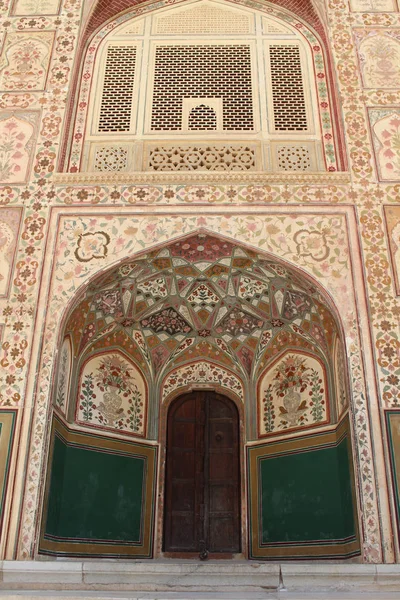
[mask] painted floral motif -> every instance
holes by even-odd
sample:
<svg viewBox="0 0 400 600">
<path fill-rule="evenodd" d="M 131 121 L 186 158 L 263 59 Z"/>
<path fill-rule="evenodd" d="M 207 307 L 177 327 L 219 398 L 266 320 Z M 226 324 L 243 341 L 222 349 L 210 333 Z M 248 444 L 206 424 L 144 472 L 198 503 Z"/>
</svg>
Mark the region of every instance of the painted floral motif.
<svg viewBox="0 0 400 600">
<path fill-rule="evenodd" d="M 171 335 L 178 333 L 189 333 L 192 328 L 173 308 L 166 308 L 140 321 L 142 326 L 142 327 L 151 329 L 156 333 L 161 332 L 165 332 Z"/>
<path fill-rule="evenodd" d="M 215 384 L 231 391 L 239 397 L 242 402 L 244 399 L 244 393 L 243 386 L 239 378 L 231 372 L 224 369 L 220 366 L 203 361 L 199 361 L 179 368 L 171 372 L 165 379 L 162 389 L 162 402 L 174 391 L 192 384 Z"/>
<path fill-rule="evenodd" d="M 245 299 L 250 299 L 254 298 L 259 299 L 264 292 L 267 298 L 268 292 L 268 286 L 262 281 L 258 279 L 251 278 L 247 276 L 242 276 L 240 279 L 240 283 L 238 291 L 238 297 Z"/>
<path fill-rule="evenodd" d="M 81 262 L 88 262 L 94 259 L 100 259 L 106 257 L 108 250 L 108 245 L 110 242 L 110 238 L 108 234 L 104 232 L 99 231 L 92 233 L 84 233 L 79 235 L 77 243 L 77 247 L 75 250 L 75 257 Z"/>
<path fill-rule="evenodd" d="M 33 124 L 23 119 L 12 116 L 0 121 L 0 183 L 22 183 L 26 180 L 30 159 L 29 153 L 34 132 L 34 128 Z"/>
<path fill-rule="evenodd" d="M 196 311 L 197 310 L 206 309 L 207 311 L 211 311 L 219 301 L 220 299 L 208 286 L 202 283 L 193 290 L 191 294 L 187 298 L 188 302 L 190 302 Z"/>
<path fill-rule="evenodd" d="M 145 428 L 146 398 L 146 390 L 143 378 L 134 364 L 118 353 L 95 356 L 86 363 L 81 375 L 78 393 L 78 401 L 76 411 L 76 419 L 78 423 L 96 427 L 102 427 L 136 435 L 143 435 Z"/>
<path fill-rule="evenodd" d="M 325 370 L 319 360 L 310 356 L 291 353 L 281 358 L 275 365 L 266 372 L 261 381 L 259 388 L 260 415 L 260 436 L 300 427 L 315 426 L 328 422 L 330 413 L 329 406 L 329 398 L 326 386 Z"/>
<path fill-rule="evenodd" d="M 15 238 L 12 230 L 7 223 L 0 221 L 0 295 L 5 295 L 8 287 L 9 276 L 10 272 L 10 265 L 8 259 L 9 250 L 12 246 Z"/>
<path fill-rule="evenodd" d="M 60 351 L 59 368 L 56 387 L 55 400 L 55 404 L 65 415 L 68 400 L 71 363 L 72 356 L 71 355 L 71 345 L 68 337 L 64 341 Z"/>
<path fill-rule="evenodd" d="M 264 325 L 263 319 L 239 309 L 235 309 L 226 316 L 217 327 L 216 331 L 221 334 L 225 332 L 229 333 L 234 336 L 241 334 L 247 334 L 251 333 L 256 329 L 261 329 Z"/>
<path fill-rule="evenodd" d="M 296 233 L 294 237 L 297 247 L 298 254 L 305 256 L 312 256 L 313 259 L 319 261 L 323 261 L 328 258 L 330 250 L 327 245 L 324 232 L 314 231 L 313 233 L 306 230 L 301 230 Z"/>
<path fill-rule="evenodd" d="M 400 40 L 393 36 L 378 33 L 375 35 L 370 35 L 360 43 L 360 53 L 363 63 L 362 73 L 365 86 L 374 88 L 379 87 L 400 87 Z"/>
<path fill-rule="evenodd" d="M 345 367 L 344 356 L 341 344 L 337 342 L 335 350 L 335 375 L 336 391 L 337 409 L 338 419 L 342 416 L 348 407 L 348 398 L 346 382 L 346 373 L 347 371 Z"/>
<path fill-rule="evenodd" d="M 233 246 L 228 242 L 221 240 L 217 240 L 214 238 L 206 238 L 202 236 L 194 236 L 187 240 L 180 242 L 176 242 L 172 247 L 173 255 L 180 256 L 191 261 L 198 261 L 202 260 L 207 261 L 214 261 L 218 258 L 225 256 L 229 256 L 232 254 Z"/>
<path fill-rule="evenodd" d="M 350 0 L 351 11 L 369 12 L 373 12 L 396 11 L 397 9 L 396 0 Z"/>
<path fill-rule="evenodd" d="M 17 33 L 7 35 L 6 40 L 0 60 L 0 89 L 8 91 L 32 90 L 40 90 L 44 89 L 50 57 L 52 43 L 54 34 L 51 32 L 36 32 L 35 34 Z"/>
<path fill-rule="evenodd" d="M 122 305 L 120 293 L 118 290 L 106 290 L 95 297 L 95 300 L 94 300 L 96 308 L 100 311 L 106 316 L 111 315 L 109 316 L 119 317 L 123 315 L 122 309 Z"/>
<path fill-rule="evenodd" d="M 161 277 L 156 277 L 156 278 L 144 281 L 138 284 L 138 290 L 147 296 L 151 296 L 156 301 L 167 296 L 168 291 L 165 279 Z"/>
<path fill-rule="evenodd" d="M 303 293 L 288 290 L 286 293 L 282 311 L 281 310 L 282 316 L 286 319 L 293 319 L 297 317 L 303 317 L 311 311 L 311 303 L 309 297 Z"/>
<path fill-rule="evenodd" d="M 373 126 L 373 131 L 375 138 L 375 146 L 377 150 L 377 164 L 381 180 L 400 180 L 400 111 L 393 111 L 389 113 L 386 111 L 382 111 L 381 115 L 383 118 L 376 120 Z M 377 118 L 379 114 L 377 111 L 370 111 L 371 118 Z"/>
<path fill-rule="evenodd" d="M 60 4 L 60 0 L 16 0 L 14 4 L 13 11 L 13 15 L 36 15 L 40 14 L 45 15 L 52 15 L 58 13 Z"/>
<path fill-rule="evenodd" d="M 389 249 L 395 283 L 396 292 L 399 297 L 400 295 L 400 206 L 385 206 L 384 211 L 389 240 Z"/>
</svg>

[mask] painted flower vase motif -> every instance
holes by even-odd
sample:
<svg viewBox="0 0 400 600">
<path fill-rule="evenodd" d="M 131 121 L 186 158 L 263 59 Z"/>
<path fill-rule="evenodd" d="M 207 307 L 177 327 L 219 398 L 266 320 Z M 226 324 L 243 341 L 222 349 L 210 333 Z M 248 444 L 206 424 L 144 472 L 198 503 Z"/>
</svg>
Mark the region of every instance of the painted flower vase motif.
<svg viewBox="0 0 400 600">
<path fill-rule="evenodd" d="M 109 425 L 113 425 L 117 420 L 125 417 L 123 408 L 121 408 L 122 403 L 122 399 L 120 395 L 118 386 L 109 386 L 110 391 L 104 392 L 103 397 L 105 401 L 100 403 L 98 408 L 101 413 Z"/>
<path fill-rule="evenodd" d="M 274 373 L 273 386 L 274 391 L 281 400 L 282 404 L 279 406 L 280 418 L 284 428 L 293 427 L 304 424 L 307 419 L 306 414 L 309 408 L 306 400 L 302 396 L 303 392 L 308 389 L 311 381 L 311 369 L 307 366 L 306 358 L 294 354 L 290 354 L 283 359 L 278 365 Z"/>
<path fill-rule="evenodd" d="M 301 415 L 307 411 L 307 407 L 305 402 L 301 400 L 301 395 L 298 391 L 297 393 L 292 387 L 284 397 L 283 401 L 283 405 L 286 411 L 284 417 L 290 427 L 296 426 Z"/>
</svg>

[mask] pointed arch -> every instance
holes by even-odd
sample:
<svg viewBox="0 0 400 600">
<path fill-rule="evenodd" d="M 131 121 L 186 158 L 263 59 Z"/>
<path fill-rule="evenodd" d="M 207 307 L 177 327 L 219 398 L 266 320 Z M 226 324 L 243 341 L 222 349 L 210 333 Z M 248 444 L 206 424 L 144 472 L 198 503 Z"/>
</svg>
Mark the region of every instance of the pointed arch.
<svg viewBox="0 0 400 600">
<path fill-rule="evenodd" d="M 266 17 L 272 17 L 286 23 L 303 39 L 308 55 L 308 65 L 303 74 L 310 74 L 309 92 L 319 97 L 306 109 L 320 129 L 322 125 L 323 134 L 316 133 L 322 148 L 323 161 L 319 158 L 320 152 L 309 147 L 294 141 L 284 147 L 274 143 L 271 164 L 264 164 L 260 151 L 245 147 L 234 146 L 237 152 L 246 150 L 244 162 L 234 168 L 244 170 L 316 170 L 341 171 L 346 169 L 346 163 L 341 125 L 329 46 L 322 24 L 313 9 L 314 18 L 306 9 L 309 21 L 289 8 L 261 2 L 251 10 L 243 2 L 245 10 L 264 12 Z M 99 61 L 98 54 L 99 45 L 121 25 L 138 16 L 144 17 L 154 9 L 150 4 L 140 8 L 137 4 L 134 9 L 123 12 L 111 20 L 101 29 L 91 33 L 92 37 L 81 49 L 73 84 L 62 152 L 60 154 L 60 169 L 75 172 L 87 167 L 81 165 L 82 143 L 87 134 L 86 114 L 90 103 L 89 92 L 92 85 L 94 63 Z M 160 170 L 171 170 L 171 159 L 161 166 L 161 156 L 167 152 L 163 146 L 161 154 L 156 148 L 146 146 L 143 159 L 130 148 L 127 139 L 104 146 L 104 142 L 91 145 L 89 162 L 96 171 L 109 170 L 108 163 L 113 171 Z M 187 169 L 214 170 L 215 157 L 209 163 L 200 151 L 200 157 L 196 157 L 196 166 L 190 165 L 190 159 L 185 158 L 182 163 Z M 212 107 L 216 113 L 217 131 L 222 118 L 221 111 Z M 291 56 L 289 62 L 294 66 L 296 61 L 300 62 L 300 57 Z M 258 116 L 262 123 L 272 122 L 272 112 L 268 109 L 271 113 L 268 120 Z M 262 131 L 259 126 L 248 124 L 246 128 Z M 128 125 L 136 117 L 125 115 Z M 235 11 L 240 9 L 240 3 L 234 2 Z M 285 57 L 278 55 L 275 60 L 279 63 Z M 288 94 L 279 89 L 277 93 L 284 97 Z M 166 5 L 169 10 L 177 10 L 174 6 Z M 156 9 L 164 10 L 158 2 Z M 71 131 L 75 123 L 79 123 L 78 127 Z M 202 133 L 211 128 L 209 123 Z M 183 109 L 189 114 L 190 106 Z M 214 154 L 222 149 L 216 147 Z M 301 93 L 300 85 L 296 98 Z M 254 111 L 257 116 L 258 110 L 255 106 Z M 224 163 L 223 170 L 229 170 Z M 222 168 L 218 163 L 217 170 Z M 226 7 L 231 3 L 227 0 Z M 260 138 L 264 139 L 265 133 Z"/>
</svg>

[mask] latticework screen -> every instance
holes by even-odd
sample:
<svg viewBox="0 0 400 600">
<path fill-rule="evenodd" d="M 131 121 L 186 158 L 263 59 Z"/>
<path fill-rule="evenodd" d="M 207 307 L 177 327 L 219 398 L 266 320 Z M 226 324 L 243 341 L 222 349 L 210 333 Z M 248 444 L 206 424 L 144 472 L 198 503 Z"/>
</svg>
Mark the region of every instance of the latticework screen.
<svg viewBox="0 0 400 600">
<path fill-rule="evenodd" d="M 270 57 L 271 79 L 273 102 L 273 109 L 275 130 L 282 131 L 306 131 L 308 128 L 306 107 L 301 64 L 300 51 L 299 46 L 279 44 L 270 46 Z"/>
<path fill-rule="evenodd" d="M 151 131 L 178 131 L 182 129 L 182 110 L 184 98 L 223 98 L 223 129 L 227 131 L 250 131 L 254 129 L 250 45 L 189 45 L 165 45 L 156 47 L 151 124 Z M 204 111 L 204 123 L 209 122 L 209 111 Z"/>
<path fill-rule="evenodd" d="M 131 126 L 131 119 L 133 95 L 134 82 L 136 63 L 136 46 L 108 46 L 105 68 L 103 90 L 102 94 L 98 130 L 101 132 L 122 132 L 129 131 Z"/>
<path fill-rule="evenodd" d="M 107 34 L 104 44 L 98 50 L 88 106 L 91 122 L 85 126 L 80 157 L 81 169 L 99 172 L 164 171 L 240 171 L 275 170 L 289 172 L 318 170 L 327 168 L 326 161 L 336 162 L 331 144 L 324 154 L 327 144 L 321 134 L 321 126 L 326 122 L 317 118 L 320 89 L 312 78 L 314 72 L 314 55 L 307 40 L 291 22 L 275 15 L 270 16 L 248 7 L 225 3 L 221 0 L 188 0 L 187 4 L 140 14 L 140 18 L 125 21 Z"/>
</svg>

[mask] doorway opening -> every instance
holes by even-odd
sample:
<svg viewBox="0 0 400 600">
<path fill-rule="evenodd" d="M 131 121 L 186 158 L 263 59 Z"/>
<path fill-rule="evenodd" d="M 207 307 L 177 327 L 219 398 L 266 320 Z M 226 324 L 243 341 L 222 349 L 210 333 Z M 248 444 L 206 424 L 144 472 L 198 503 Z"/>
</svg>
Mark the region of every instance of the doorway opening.
<svg viewBox="0 0 400 600">
<path fill-rule="evenodd" d="M 239 424 L 238 411 L 233 401 L 222 395 L 212 391 L 195 391 L 179 397 L 171 406 L 168 413 L 164 534 L 164 553 L 196 553 L 203 559 L 210 555 L 236 554 L 241 552 Z"/>
</svg>

